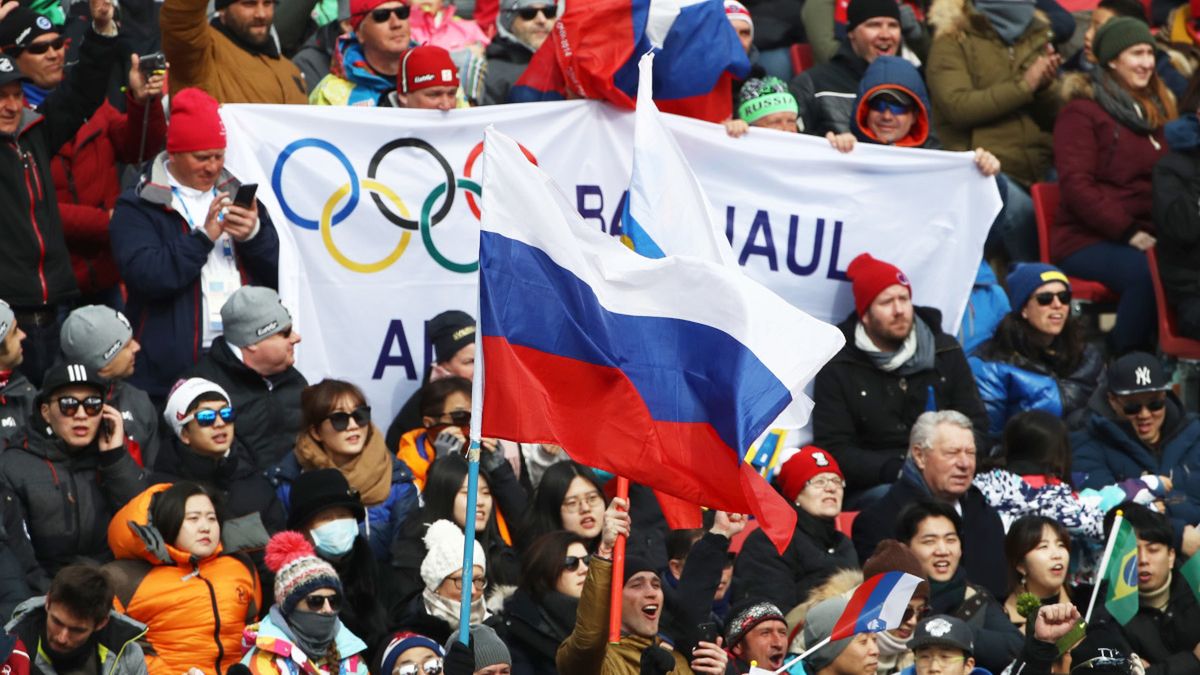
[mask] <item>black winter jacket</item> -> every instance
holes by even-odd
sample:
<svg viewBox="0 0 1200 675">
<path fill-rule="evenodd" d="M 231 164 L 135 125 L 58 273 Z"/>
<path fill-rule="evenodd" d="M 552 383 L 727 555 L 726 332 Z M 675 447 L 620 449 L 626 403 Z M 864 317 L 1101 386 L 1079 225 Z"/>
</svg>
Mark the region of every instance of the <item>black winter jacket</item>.
<svg viewBox="0 0 1200 675">
<path fill-rule="evenodd" d="M 795 76 L 788 86 L 798 103 L 803 133 L 822 136 L 831 131 L 842 133 L 851 131 L 851 122 L 860 82 L 869 64 L 854 52 L 848 41 L 844 41 L 829 63 L 820 64 Z"/>
<path fill-rule="evenodd" d="M 70 71 L 66 82 L 47 98 L 38 113 L 25 109 L 16 132 L 0 134 L 0 205 L 0 242 L 0 297 L 17 307 L 31 307 L 59 303 L 79 295 L 61 223 L 51 170 L 51 159 L 57 150 L 72 138 L 104 100 L 108 73 L 118 56 L 116 38 L 103 37 L 89 29 L 81 47 L 79 63 Z"/>
<path fill-rule="evenodd" d="M 504 609 L 501 636 L 511 653 L 513 672 L 525 675 L 558 675 L 555 657 L 559 645 L 569 636 L 574 625 L 579 600 L 552 590 L 540 601 L 536 599 L 524 588 L 519 588 L 506 602 Z"/>
<path fill-rule="evenodd" d="M 1169 599 L 1165 611 L 1157 610 L 1142 603 L 1136 615 L 1125 626 L 1121 626 L 1107 613 L 1102 602 L 1097 604 L 1088 631 L 1089 640 L 1094 640 L 1098 645 L 1115 647 L 1127 655 L 1135 653 L 1151 665 L 1146 670 L 1146 675 L 1200 675 L 1200 662 L 1192 651 L 1200 641 L 1200 605 L 1177 566 L 1172 575 Z"/>
<path fill-rule="evenodd" d="M 22 443 L 24 435 L 35 406 L 37 390 L 19 370 L 13 370 L 6 384 L 0 388 L 0 452 L 12 442 Z"/>
<path fill-rule="evenodd" d="M 114 513 L 148 486 L 146 472 L 138 466 L 125 448 L 100 453 L 96 442 L 78 451 L 69 451 L 64 443 L 53 435 L 39 412 L 35 412 L 24 445 L 11 447 L 0 455 L 0 482 L 15 492 L 24 510 L 31 540 L 42 568 L 52 577 L 61 568 L 82 558 L 94 561 L 112 560 L 107 539 L 107 527 Z"/>
<path fill-rule="evenodd" d="M 32 545 L 25 532 L 24 515 L 18 498 L 10 489 L 0 486 L 0 537 L 0 616 L 9 617 L 18 604 L 31 597 L 45 593 L 49 587 L 50 580 L 39 565 Z"/>
<path fill-rule="evenodd" d="M 846 338 L 846 345 L 818 374 L 815 380 L 813 424 L 814 444 L 834 454 L 848 482 L 848 495 L 881 484 L 895 481 L 908 448 L 911 425 L 927 408 L 929 387 L 933 388 L 937 410 L 955 409 L 970 418 L 976 430 L 977 451 L 985 451 L 988 418 L 961 346 L 955 338 L 942 332 L 940 311 L 926 307 L 915 307 L 915 313 L 934 331 L 936 356 L 934 369 L 906 377 L 880 371 L 855 344 L 855 328 L 860 320 L 853 314 L 839 325 Z"/>
<path fill-rule="evenodd" d="M 525 71 L 533 55 L 533 51 L 523 44 L 501 34 L 496 36 L 486 49 L 487 69 L 484 81 L 483 105 L 507 103 L 508 92 Z"/>
<path fill-rule="evenodd" d="M 237 412 L 237 436 L 250 451 L 251 457 L 260 471 L 265 471 L 277 463 L 294 448 L 301 425 L 300 393 L 309 384 L 304 376 L 293 366 L 281 373 L 265 378 L 243 363 L 232 351 L 223 336 L 214 339 L 209 353 L 200 360 L 187 376 L 203 378 L 222 386 L 232 399 L 231 403 Z"/>
<path fill-rule="evenodd" d="M 160 418 L 157 411 L 146 392 L 122 380 L 113 380 L 107 395 L 108 403 L 113 406 L 122 414 L 128 447 L 141 466 L 149 469 L 155 465 L 160 449 L 161 438 L 158 422 Z"/>
<path fill-rule="evenodd" d="M 788 611 L 806 599 L 811 591 L 839 569 L 854 569 L 859 567 L 859 558 L 850 539 L 836 530 L 832 521 L 814 517 L 799 507 L 793 506 L 797 513 L 797 523 L 790 543 L 781 556 L 760 528 L 747 536 L 735 565 L 733 583 L 736 598 L 761 598 L 769 600 L 782 610 Z"/>
<path fill-rule="evenodd" d="M 1166 294 L 1174 305 L 1187 296 L 1200 296 L 1200 208 L 1196 207 L 1200 199 L 1200 125 L 1194 121 L 1195 117 L 1189 113 L 1193 120 L 1180 119 L 1168 124 L 1166 138 L 1172 150 L 1155 165 L 1153 172 L 1153 220 L 1161 245 L 1155 248 L 1158 259 L 1158 268 Z"/>
</svg>

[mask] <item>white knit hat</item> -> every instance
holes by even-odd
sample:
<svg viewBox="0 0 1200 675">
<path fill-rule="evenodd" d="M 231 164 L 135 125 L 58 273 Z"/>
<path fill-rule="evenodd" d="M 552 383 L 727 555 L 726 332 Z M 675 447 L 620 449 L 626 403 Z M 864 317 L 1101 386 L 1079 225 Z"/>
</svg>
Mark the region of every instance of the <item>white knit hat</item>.
<svg viewBox="0 0 1200 675">
<path fill-rule="evenodd" d="M 421 565 L 420 574 L 427 589 L 434 590 L 449 576 L 457 570 L 462 569 L 465 535 L 457 525 L 448 520 L 438 520 L 429 526 L 424 538 L 428 551 Z M 474 545 L 473 565 L 481 566 L 486 573 L 486 557 L 479 542 L 475 540 Z"/>
<path fill-rule="evenodd" d="M 202 394 L 215 393 L 224 398 L 228 403 L 233 404 L 230 396 L 220 385 L 202 378 L 191 378 L 184 380 L 180 380 L 175 384 L 170 393 L 163 414 L 164 421 L 168 424 L 178 438 L 184 425 L 183 421 L 187 416 L 187 407 Z"/>
</svg>

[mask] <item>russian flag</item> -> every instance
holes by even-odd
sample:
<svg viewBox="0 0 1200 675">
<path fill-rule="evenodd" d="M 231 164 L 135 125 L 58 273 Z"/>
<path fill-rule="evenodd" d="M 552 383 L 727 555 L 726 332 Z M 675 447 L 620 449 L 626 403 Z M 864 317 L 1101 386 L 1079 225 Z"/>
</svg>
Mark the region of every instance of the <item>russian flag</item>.
<svg viewBox="0 0 1200 675">
<path fill-rule="evenodd" d="M 560 444 L 574 459 L 620 475 L 687 502 L 758 517 L 765 532 L 782 552 L 794 529 L 795 511 L 744 459 L 744 453 L 843 343 L 840 331 L 806 315 L 737 270 L 689 256 L 643 257 L 583 221 L 566 195 L 540 169 L 529 162 L 513 140 L 490 128 L 485 135 L 484 200 L 480 247 L 480 349 L 483 367 L 480 433 L 485 437 Z"/>
<path fill-rule="evenodd" d="M 835 641 L 861 633 L 891 630 L 900 626 L 905 611 L 918 585 L 925 580 L 913 575 L 897 571 L 878 574 L 863 582 L 854 592 L 848 604 L 836 623 L 829 639 Z"/>
<path fill-rule="evenodd" d="M 622 107 L 633 109 L 638 86 L 638 56 L 653 51 L 659 54 L 659 65 L 653 82 L 654 96 L 667 111 L 715 122 L 728 118 L 732 110 L 732 77 L 744 78 L 749 71 L 749 61 L 725 15 L 722 0 L 595 0 L 593 2 L 570 4 L 509 94 L 509 103 L 584 98 L 605 100 Z"/>
</svg>

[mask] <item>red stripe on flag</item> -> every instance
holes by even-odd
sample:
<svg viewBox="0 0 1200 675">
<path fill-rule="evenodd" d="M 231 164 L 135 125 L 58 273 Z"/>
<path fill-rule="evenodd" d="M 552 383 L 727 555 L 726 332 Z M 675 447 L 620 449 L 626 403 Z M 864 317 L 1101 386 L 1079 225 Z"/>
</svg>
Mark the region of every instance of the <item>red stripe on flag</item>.
<svg viewBox="0 0 1200 675">
<path fill-rule="evenodd" d="M 766 534 L 781 552 L 785 549 L 795 528 L 796 511 L 722 440 L 709 423 L 659 421 L 652 418 L 636 387 L 620 369 L 592 364 L 509 343 L 504 337 L 486 336 L 482 339 L 485 369 L 482 435 L 524 442 L 541 442 L 562 445 L 574 460 L 612 472 L 686 502 L 735 513 L 754 514 Z"/>
<path fill-rule="evenodd" d="M 841 616 L 836 623 L 830 637 L 830 641 L 835 641 L 855 635 L 857 622 L 874 590 L 881 580 L 885 578 L 884 575 L 876 575 L 860 585 L 854 592 Z"/>
</svg>

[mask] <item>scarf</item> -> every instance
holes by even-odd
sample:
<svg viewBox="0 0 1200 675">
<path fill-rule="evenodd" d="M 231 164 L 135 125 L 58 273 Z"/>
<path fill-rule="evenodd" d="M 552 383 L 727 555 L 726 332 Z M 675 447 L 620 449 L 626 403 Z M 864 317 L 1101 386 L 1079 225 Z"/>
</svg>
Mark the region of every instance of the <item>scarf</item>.
<svg viewBox="0 0 1200 675">
<path fill-rule="evenodd" d="M 460 619 L 461 602 L 449 599 L 439 595 L 426 587 L 422 593 L 423 606 L 430 616 L 441 620 L 453 627 L 457 627 Z M 492 616 L 491 612 L 486 608 L 482 594 L 474 593 L 472 597 L 470 616 L 470 625 L 480 624 Z"/>
<path fill-rule="evenodd" d="M 908 645 L 911 640 L 911 636 L 907 639 L 901 639 L 893 635 L 891 631 L 883 631 L 875 633 L 881 665 L 885 657 L 890 661 L 898 661 L 900 657 L 909 651 Z"/>
<path fill-rule="evenodd" d="M 359 492 L 364 506 L 369 507 L 385 502 L 390 494 L 392 482 L 392 456 L 388 453 L 383 436 L 372 424 L 369 429 L 367 441 L 359 455 L 339 467 L 334 462 L 330 454 L 304 430 L 299 434 L 294 452 L 303 471 L 327 468 L 336 468 L 345 476 L 351 487 Z"/>
<path fill-rule="evenodd" d="M 300 648 L 310 661 L 315 662 L 321 661 L 325 657 L 341 626 L 337 614 L 323 614 L 294 611 L 289 619 L 285 618 L 276 603 L 269 611 L 269 618 L 294 645 Z"/>
<path fill-rule="evenodd" d="M 901 377 L 931 369 L 935 361 L 935 341 L 933 332 L 919 316 L 914 315 L 913 328 L 899 349 L 894 352 L 885 352 L 878 348 L 867 334 L 864 326 L 860 321 L 855 328 L 855 343 L 857 348 L 866 354 L 875 366 L 884 372 L 894 372 Z"/>
<path fill-rule="evenodd" d="M 1109 75 L 1105 69 L 1097 68 L 1092 73 L 1094 96 L 1097 103 L 1111 116 L 1124 126 L 1139 134 L 1150 135 L 1154 132 L 1141 106 L 1128 91 Z M 1162 111 L 1162 104 L 1151 90 L 1151 96 L 1154 103 Z"/>
<path fill-rule="evenodd" d="M 951 579 L 947 581 L 937 581 L 930 579 L 931 591 L 929 605 L 932 614 L 953 614 L 962 604 L 965 600 L 967 587 L 965 571 L 960 564 Z"/>
<path fill-rule="evenodd" d="M 30 82 L 23 82 L 22 89 L 25 96 L 27 106 L 35 109 L 39 108 L 51 92 L 51 90 L 42 88 Z"/>
<path fill-rule="evenodd" d="M 1164 611 L 1169 601 L 1173 573 L 1169 571 L 1168 578 L 1161 588 L 1147 592 L 1139 592 L 1139 597 L 1142 604 L 1151 607 L 1160 611 Z"/>
<path fill-rule="evenodd" d="M 989 23 L 1006 44 L 1013 45 L 1024 33 L 1031 23 L 1035 13 L 1035 3 L 1031 0 L 975 0 L 974 4 L 976 9 L 985 16 Z"/>
<path fill-rule="evenodd" d="M 836 548 L 839 539 L 834 519 L 817 517 L 797 506 L 797 527 L 806 534 L 820 547 L 831 551 Z"/>
</svg>

